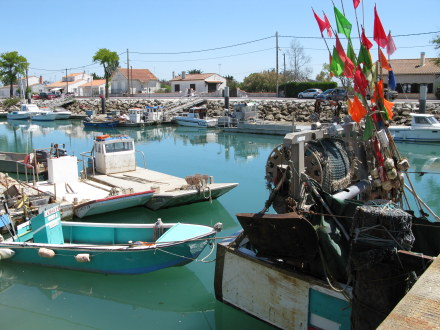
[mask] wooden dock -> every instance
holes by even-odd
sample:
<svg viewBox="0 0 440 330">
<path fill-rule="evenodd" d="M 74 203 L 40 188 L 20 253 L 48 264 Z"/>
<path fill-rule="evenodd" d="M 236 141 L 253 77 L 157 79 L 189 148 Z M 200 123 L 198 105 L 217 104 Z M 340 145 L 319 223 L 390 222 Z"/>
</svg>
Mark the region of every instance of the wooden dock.
<svg viewBox="0 0 440 330">
<path fill-rule="evenodd" d="M 417 281 L 411 289 L 387 317 L 378 328 L 383 330 L 394 329 L 440 329 L 440 259 L 438 256 Z"/>
</svg>

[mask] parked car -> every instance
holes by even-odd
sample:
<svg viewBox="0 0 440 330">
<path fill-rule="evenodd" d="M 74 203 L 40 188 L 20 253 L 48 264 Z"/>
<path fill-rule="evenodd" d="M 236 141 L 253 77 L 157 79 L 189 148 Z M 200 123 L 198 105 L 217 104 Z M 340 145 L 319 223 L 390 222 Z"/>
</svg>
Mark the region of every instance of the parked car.
<svg viewBox="0 0 440 330">
<path fill-rule="evenodd" d="M 318 89 L 308 89 L 302 92 L 298 93 L 298 98 L 316 98 L 317 95 L 323 92 L 322 90 Z"/>
<path fill-rule="evenodd" d="M 398 96 L 398 92 L 393 90 L 388 90 L 390 89 L 386 88 L 384 90 L 384 95 L 385 99 L 392 101 L 396 99 Z M 368 93 L 366 97 L 369 101 L 371 98 L 370 94 Z"/>
<path fill-rule="evenodd" d="M 54 93 L 53 93 L 42 92 L 37 95 L 33 96 L 34 99 L 49 100 L 51 100 L 57 97 Z"/>
<path fill-rule="evenodd" d="M 320 94 L 316 95 L 316 99 L 321 100 L 332 100 L 336 101 L 347 100 L 347 92 L 345 89 L 341 88 L 332 88 L 334 89 L 329 89 Z"/>
</svg>

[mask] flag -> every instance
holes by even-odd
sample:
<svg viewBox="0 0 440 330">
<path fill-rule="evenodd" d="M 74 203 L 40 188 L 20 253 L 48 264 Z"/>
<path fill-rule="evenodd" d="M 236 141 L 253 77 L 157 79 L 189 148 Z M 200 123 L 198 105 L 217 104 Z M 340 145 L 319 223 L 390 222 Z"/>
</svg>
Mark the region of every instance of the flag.
<svg viewBox="0 0 440 330">
<path fill-rule="evenodd" d="M 366 115 L 366 111 L 360 100 L 358 99 L 356 95 L 354 95 L 354 99 L 352 103 L 349 97 L 348 100 L 348 112 L 351 116 L 354 121 L 358 123 L 360 122 L 362 118 Z"/>
<path fill-rule="evenodd" d="M 335 47 L 333 47 L 333 52 L 332 59 L 330 65 L 330 72 L 335 76 L 339 76 L 343 73 L 344 69 L 344 63 L 341 59 Z"/>
<path fill-rule="evenodd" d="M 335 7 L 334 6 L 334 10 L 336 21 L 338 33 L 342 33 L 348 38 L 350 38 L 350 36 L 352 25 L 339 10 Z"/>
<path fill-rule="evenodd" d="M 383 107 L 386 109 L 385 114 L 388 120 L 391 120 L 393 118 L 393 114 L 392 109 L 394 105 L 394 103 L 389 101 L 385 99 L 383 99 Z"/>
<path fill-rule="evenodd" d="M 318 24 L 321 34 L 322 36 L 322 32 L 327 28 L 327 23 L 320 18 L 314 11 L 312 8 L 312 10 L 313 12 L 316 20 Z"/>
<path fill-rule="evenodd" d="M 332 56 L 329 52 L 329 68 L 331 66 L 332 60 Z M 333 77 L 334 75 L 331 71 L 330 69 L 330 77 Z"/>
<path fill-rule="evenodd" d="M 381 67 L 389 71 L 390 70 L 392 70 L 385 56 L 380 48 L 379 49 L 379 62 L 381 63 Z"/>
<path fill-rule="evenodd" d="M 344 64 L 344 75 L 348 78 L 353 78 L 354 74 L 354 65 L 352 61 L 348 58 L 342 45 L 337 35 L 336 36 L 336 48 L 339 55 L 341 59 Z"/>
<path fill-rule="evenodd" d="M 353 4 L 355 9 L 357 9 L 358 5 L 360 4 L 360 0 L 353 0 Z"/>
<path fill-rule="evenodd" d="M 356 55 L 352 46 L 352 44 L 350 40 L 349 39 L 347 53 L 348 58 L 350 58 L 350 59 L 355 66 L 356 64 Z"/>
<path fill-rule="evenodd" d="M 397 48 L 396 47 L 393 39 L 391 35 L 391 31 L 389 31 L 389 33 L 387 37 L 387 52 L 388 56 L 390 56 L 395 52 Z"/>
<path fill-rule="evenodd" d="M 362 43 L 368 50 L 372 48 L 373 45 L 367 37 L 366 37 L 364 28 L 362 28 L 361 43 L 362 41 Z"/>
<path fill-rule="evenodd" d="M 367 116 L 366 119 L 365 124 L 365 128 L 363 134 L 363 140 L 367 141 L 368 140 L 373 136 L 374 126 L 373 120 L 369 117 L 371 116 Z"/>
<path fill-rule="evenodd" d="M 383 27 L 379 17 L 375 5 L 374 12 L 374 39 L 378 45 L 379 47 L 384 48 L 387 46 L 388 42 L 387 35 L 386 35 Z"/>
<path fill-rule="evenodd" d="M 392 68 L 391 69 L 388 73 L 388 85 L 391 90 L 396 90 L 396 82 L 394 74 Z M 391 65 L 390 66 L 391 68 Z"/>
<path fill-rule="evenodd" d="M 331 25 L 325 13 L 324 12 L 324 17 L 325 23 L 328 25 L 326 26 L 327 32 L 329 37 L 332 37 L 333 33 L 332 32 Z"/>
<path fill-rule="evenodd" d="M 371 55 L 368 49 L 362 44 L 361 45 L 361 46 L 358 57 L 358 64 L 363 63 L 367 69 L 371 70 L 371 69 L 373 65 Z"/>
<path fill-rule="evenodd" d="M 383 80 L 379 80 L 376 84 L 372 101 L 377 104 L 384 99 L 384 93 Z"/>
<path fill-rule="evenodd" d="M 368 80 L 365 77 L 359 65 L 358 64 L 356 71 L 354 75 L 354 90 L 358 93 L 359 93 L 365 97 L 366 97 L 368 84 Z"/>
</svg>

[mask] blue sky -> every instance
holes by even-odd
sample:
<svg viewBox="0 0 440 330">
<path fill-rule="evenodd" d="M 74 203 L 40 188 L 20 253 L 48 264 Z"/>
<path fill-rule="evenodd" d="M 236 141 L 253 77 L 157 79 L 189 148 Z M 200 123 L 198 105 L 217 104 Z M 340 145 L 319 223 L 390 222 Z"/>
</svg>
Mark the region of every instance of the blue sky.
<svg viewBox="0 0 440 330">
<path fill-rule="evenodd" d="M 69 68 L 68 73 L 82 72 L 102 74 L 102 68 L 97 64 L 92 64 L 92 57 L 99 48 L 107 48 L 121 54 L 120 65 L 126 67 L 126 49 L 130 50 L 130 65 L 134 68 L 148 68 L 160 79 L 171 79 L 172 73 L 194 69 L 234 76 L 239 81 L 249 74 L 275 67 L 275 32 L 280 33 L 279 46 L 280 71 L 282 70 L 283 54 L 288 48 L 293 36 L 297 39 L 311 58 L 312 78 L 320 71 L 323 63 L 328 61 L 328 52 L 322 39 L 311 9 L 313 7 L 320 16 L 325 12 L 334 28 L 335 26 L 332 1 L 328 0 L 255 1 L 241 0 L 204 1 L 194 0 L 180 1 L 176 0 L 160 1 L 134 0 L 128 1 L 102 0 L 77 0 L 73 1 L 31 0 L 11 1 L 1 0 L 2 10 L 2 37 L 0 43 L 0 52 L 17 51 L 28 59 L 30 66 L 29 75 L 42 75 L 45 80 L 57 81 L 65 74 L 65 68 Z M 430 42 L 437 34 L 423 34 L 429 32 L 440 31 L 440 0 L 381 0 L 373 1 L 363 0 L 357 11 L 359 22 L 364 20 L 367 36 L 373 36 L 373 16 L 375 2 L 386 33 L 391 29 L 397 49 L 392 58 L 418 58 L 421 52 L 425 52 L 427 57 L 437 57 L 438 53 Z M 357 36 L 356 22 L 352 0 L 343 1 L 346 16 L 353 25 L 352 36 Z M 260 39 L 264 40 L 212 51 L 198 51 L 249 42 Z M 334 0 L 336 6 L 342 11 L 341 0 Z M 138 53 L 182 53 L 178 54 L 138 54 Z M 329 45 L 333 45 L 335 40 L 328 40 Z M 362 16 L 362 4 L 365 10 Z M 409 36 L 398 35 L 418 34 Z"/>
</svg>

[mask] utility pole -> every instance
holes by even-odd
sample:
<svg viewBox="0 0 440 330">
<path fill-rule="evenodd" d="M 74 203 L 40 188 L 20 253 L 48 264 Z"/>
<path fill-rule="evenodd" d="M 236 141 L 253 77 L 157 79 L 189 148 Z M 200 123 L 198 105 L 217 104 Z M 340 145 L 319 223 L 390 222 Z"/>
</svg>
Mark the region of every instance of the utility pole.
<svg viewBox="0 0 440 330">
<path fill-rule="evenodd" d="M 128 95 L 131 96 L 130 81 L 130 72 L 129 67 L 130 69 L 129 62 L 129 51 L 127 48 L 127 83 L 128 91 Z"/>
<path fill-rule="evenodd" d="M 25 96 L 27 99 L 27 103 L 30 104 L 31 102 L 30 92 L 28 92 L 29 85 L 28 74 L 28 68 L 26 68 L 26 85 Z"/>
<path fill-rule="evenodd" d="M 278 60 L 278 32 L 276 32 L 276 64 L 276 97 L 278 97 L 279 82 L 278 71 L 279 73 Z"/>
<path fill-rule="evenodd" d="M 68 87 L 68 80 L 67 71 L 67 67 L 66 69 L 66 93 L 68 93 L 69 92 Z"/>
<path fill-rule="evenodd" d="M 284 77 L 284 95 L 285 99 L 287 97 L 286 92 L 287 81 L 286 80 L 286 64 L 285 53 L 283 53 L 284 67 L 283 75 Z"/>
</svg>

